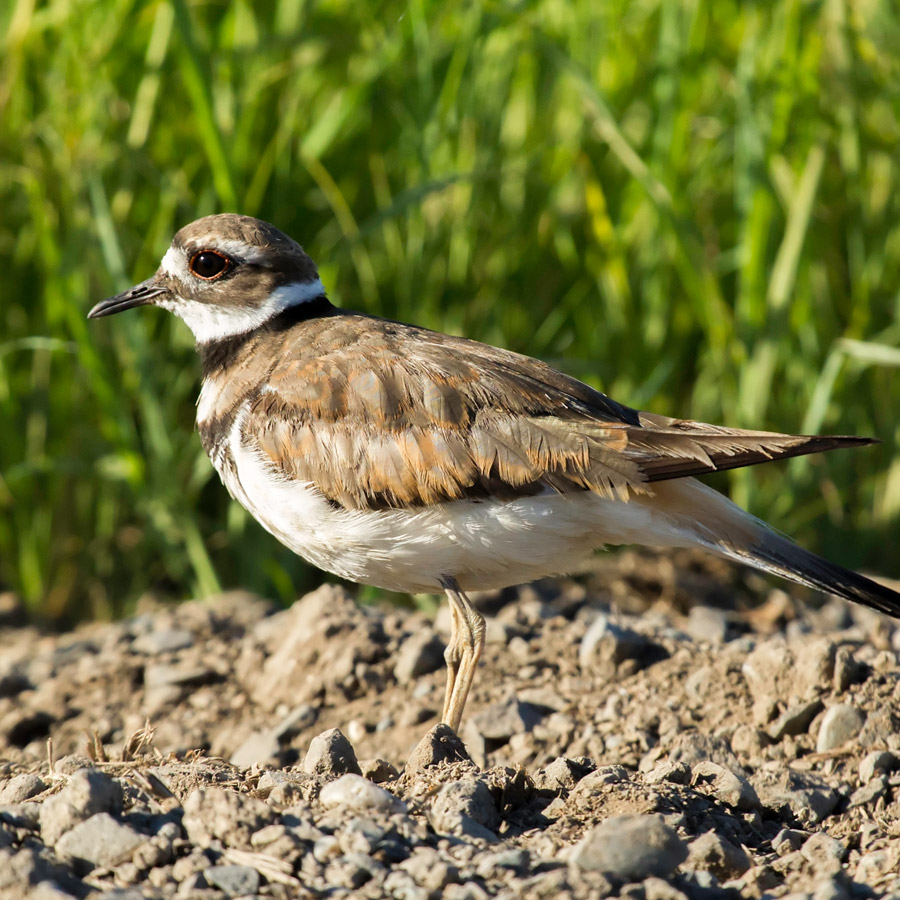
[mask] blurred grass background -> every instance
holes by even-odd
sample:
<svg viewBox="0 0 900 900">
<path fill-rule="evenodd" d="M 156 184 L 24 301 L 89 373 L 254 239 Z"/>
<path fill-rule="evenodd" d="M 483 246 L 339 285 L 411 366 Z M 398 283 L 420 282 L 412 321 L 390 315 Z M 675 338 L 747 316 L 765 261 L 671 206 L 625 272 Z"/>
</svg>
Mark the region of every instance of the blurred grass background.
<svg viewBox="0 0 900 900">
<path fill-rule="evenodd" d="M 736 473 L 720 482 L 738 502 L 837 562 L 900 576 L 900 350 L 900 9 L 890 0 L 742 3 L 719 0 L 582 0 L 353 2 L 141 0 L 11 0 L 0 9 L 0 436 L 0 587 L 19 592 L 33 612 L 53 620 L 116 614 L 147 589 L 177 598 L 239 585 L 288 599 L 318 579 L 228 500 L 191 429 L 199 372 L 188 330 L 169 315 L 148 309 L 90 325 L 84 315 L 94 302 L 152 274 L 175 229 L 202 214 L 236 210 L 268 219 L 301 241 L 317 261 L 332 297 L 343 305 L 463 334 L 540 356 L 635 407 L 754 428 L 871 434 L 885 440 L 880 447 Z"/>
</svg>

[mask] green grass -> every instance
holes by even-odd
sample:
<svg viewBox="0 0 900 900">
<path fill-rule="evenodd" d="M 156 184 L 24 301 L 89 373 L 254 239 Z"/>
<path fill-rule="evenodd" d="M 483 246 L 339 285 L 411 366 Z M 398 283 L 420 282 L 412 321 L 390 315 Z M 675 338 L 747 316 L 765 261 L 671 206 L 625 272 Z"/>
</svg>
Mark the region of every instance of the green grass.
<svg viewBox="0 0 900 900">
<path fill-rule="evenodd" d="M 202 213 L 235 210 L 264 217 L 299 239 L 318 262 L 331 294 L 344 305 L 467 335 L 545 358 L 634 406 L 746 427 L 872 434 L 885 440 L 881 447 L 737 473 L 722 483 L 737 500 L 806 544 L 844 563 L 900 575 L 900 353 L 900 13 L 890 0 L 767 3 L 559 0 L 513 3 L 446 2 L 198 3 L 185 0 L 12 0 L 0 10 L 0 261 L 0 586 L 20 592 L 34 612 L 54 619 L 115 614 L 146 590 L 182 597 L 237 584 L 287 598 L 317 578 L 229 501 L 191 431 L 199 371 L 185 327 L 153 309 L 88 324 L 84 315 L 94 302 L 152 273 L 174 230 Z"/>
</svg>

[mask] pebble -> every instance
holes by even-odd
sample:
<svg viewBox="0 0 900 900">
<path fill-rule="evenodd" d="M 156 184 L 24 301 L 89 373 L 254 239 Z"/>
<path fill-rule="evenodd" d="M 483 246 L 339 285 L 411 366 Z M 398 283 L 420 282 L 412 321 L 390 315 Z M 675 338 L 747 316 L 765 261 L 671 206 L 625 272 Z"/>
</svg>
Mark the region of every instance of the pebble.
<svg viewBox="0 0 900 900">
<path fill-rule="evenodd" d="M 606 616 L 600 615 L 591 624 L 581 641 L 578 654 L 579 665 L 583 671 L 588 671 L 604 677 L 611 677 L 621 671 L 621 674 L 632 673 L 665 656 L 665 651 L 658 645 L 636 631 L 613 624 Z"/>
<path fill-rule="evenodd" d="M 842 863 L 848 852 L 845 844 L 822 831 L 813 834 L 804 842 L 800 850 L 803 857 L 815 866 L 816 871 L 834 875 L 842 869 Z"/>
<path fill-rule="evenodd" d="M 865 785 L 877 775 L 890 773 L 897 769 L 900 764 L 900 758 L 893 752 L 882 750 L 869 752 L 859 763 L 859 780 Z M 2 795 L 0 795 L 0 802 L 2 802 Z"/>
<path fill-rule="evenodd" d="M 361 773 L 354 749 L 351 744 L 339 729 L 334 728 L 320 734 L 311 740 L 309 749 L 303 763 L 303 771 L 309 774 L 324 775 L 352 773 L 357 775 Z"/>
<path fill-rule="evenodd" d="M 146 666 L 144 670 L 144 685 L 149 689 L 207 683 L 211 682 L 217 677 L 215 672 L 207 666 L 172 665 L 172 664 L 157 663 Z"/>
<path fill-rule="evenodd" d="M 801 823 L 817 824 L 834 810 L 840 800 L 840 795 L 821 778 L 816 775 L 791 769 L 782 769 L 778 771 L 760 770 L 751 779 L 762 805 L 768 809 L 778 812 L 787 807 L 792 815 Z"/>
<path fill-rule="evenodd" d="M 405 766 L 405 772 L 409 774 L 417 773 L 440 765 L 444 763 L 468 762 L 473 764 L 464 744 L 450 727 L 443 723 L 439 723 L 427 732 L 414 749 Z"/>
<path fill-rule="evenodd" d="M 495 834 L 500 824 L 500 817 L 492 794 L 483 782 L 475 778 L 466 778 L 444 784 L 440 789 L 431 804 L 428 816 L 437 834 L 452 834 L 483 839 L 492 841 L 497 839 Z"/>
<path fill-rule="evenodd" d="M 318 715 L 318 708 L 308 703 L 303 703 L 291 709 L 272 729 L 272 734 L 280 741 L 287 741 L 314 724 Z"/>
<path fill-rule="evenodd" d="M 123 794 L 121 784 L 97 769 L 80 769 L 70 776 L 64 788 L 57 794 L 47 799 L 40 808 L 41 837 L 49 845 L 53 847 L 64 834 L 79 823 L 100 812 L 116 814 L 122 812 Z"/>
<path fill-rule="evenodd" d="M 593 769 L 593 763 L 583 758 L 577 759 L 571 759 L 564 757 L 558 757 L 537 774 L 534 779 L 536 787 L 540 790 L 556 792 L 561 789 L 570 790 Z"/>
<path fill-rule="evenodd" d="M 782 828 L 771 841 L 772 849 L 780 856 L 799 850 L 808 836 L 805 832 L 784 828 Z"/>
<path fill-rule="evenodd" d="M 585 838 L 569 853 L 569 862 L 574 868 L 601 872 L 626 881 L 639 881 L 649 876 L 664 878 L 673 872 L 688 856 L 687 847 L 672 828 L 665 824 L 661 816 L 654 815 L 613 816 L 589 831 Z"/>
<path fill-rule="evenodd" d="M 692 775 L 691 767 L 686 762 L 673 762 L 665 759 L 644 775 L 644 783 L 656 785 L 666 782 L 685 785 L 690 783 Z"/>
<path fill-rule="evenodd" d="M 229 758 L 230 763 L 240 768 L 248 768 L 255 763 L 262 765 L 275 761 L 279 754 L 280 748 L 279 742 L 273 731 L 267 729 L 254 732 L 242 742 Z"/>
<path fill-rule="evenodd" d="M 273 814 L 269 806 L 258 798 L 217 787 L 202 787 L 194 790 L 184 802 L 182 823 L 190 841 L 201 848 L 208 848 L 218 841 L 230 847 L 250 850 L 252 834 L 271 822 Z"/>
<path fill-rule="evenodd" d="M 847 802 L 847 808 L 850 809 L 868 805 L 878 800 L 878 798 L 885 794 L 888 786 L 888 780 L 886 776 L 872 778 L 872 779 L 864 785 L 853 792 Z"/>
<path fill-rule="evenodd" d="M 816 745 L 817 752 L 822 753 L 842 746 L 860 733 L 865 721 L 864 716 L 856 706 L 844 703 L 834 705 L 827 710 L 820 725 Z"/>
<path fill-rule="evenodd" d="M 228 897 L 236 897 L 256 894 L 260 886 L 260 875 L 254 868 L 242 865 L 219 865 L 207 868 L 203 872 L 203 876 L 210 885 L 219 889 Z"/>
<path fill-rule="evenodd" d="M 397 768 L 391 762 L 378 758 L 359 761 L 360 770 L 363 777 L 375 783 L 382 783 L 392 781 L 398 778 L 400 774 Z"/>
<path fill-rule="evenodd" d="M 188 631 L 181 629 L 163 629 L 142 634 L 135 638 L 131 646 L 136 652 L 148 655 L 156 655 L 169 652 L 173 652 L 193 646 L 195 637 Z"/>
<path fill-rule="evenodd" d="M 806 732 L 815 717 L 823 709 L 823 703 L 818 697 L 810 701 L 798 703 L 787 707 L 767 729 L 767 734 L 772 740 L 777 741 L 788 735 L 798 735 Z"/>
<path fill-rule="evenodd" d="M 531 732 L 543 717 L 543 712 L 533 705 L 521 701 L 513 696 L 491 705 L 472 718 L 479 732 L 486 740 L 497 742 L 507 742 L 513 735 Z"/>
<path fill-rule="evenodd" d="M 340 807 L 356 811 L 373 810 L 389 814 L 396 812 L 406 813 L 406 804 L 388 791 L 357 774 L 347 774 L 325 785 L 319 795 L 319 800 L 325 808 Z"/>
<path fill-rule="evenodd" d="M 410 857 L 399 864 L 398 869 L 408 874 L 418 886 L 430 892 L 441 892 L 448 884 L 457 883 L 460 878 L 459 868 L 451 862 L 443 858 L 439 852 L 431 848 L 424 847 L 416 849 Z"/>
<path fill-rule="evenodd" d="M 131 858 L 136 849 L 147 840 L 147 836 L 139 834 L 129 827 L 119 822 L 107 813 L 101 812 L 76 825 L 68 831 L 57 841 L 54 850 L 60 858 L 89 862 L 93 866 L 115 866 Z"/>
<path fill-rule="evenodd" d="M 6 783 L 0 791 L 0 805 L 19 803 L 27 800 L 41 793 L 47 788 L 47 784 L 38 776 L 34 774 L 21 774 L 15 776 Z"/>
<path fill-rule="evenodd" d="M 400 684 L 407 684 L 419 677 L 437 670 L 444 665 L 444 645 L 438 636 L 428 629 L 424 629 L 411 635 L 401 643 L 397 656 L 397 661 L 394 667 L 394 676 Z"/>
<path fill-rule="evenodd" d="M 724 767 L 710 761 L 703 761 L 692 767 L 692 782 L 694 786 L 707 785 L 711 787 L 713 796 L 721 802 L 740 810 L 751 810 L 759 807 L 760 802 L 755 790 L 748 780 Z"/>
<path fill-rule="evenodd" d="M 704 605 L 691 606 L 686 626 L 686 630 L 695 641 L 704 642 L 716 645 L 724 643 L 726 638 L 728 626 L 727 618 L 724 610 Z"/>
<path fill-rule="evenodd" d="M 721 881 L 739 877 L 751 867 L 751 860 L 745 850 L 713 831 L 708 831 L 688 844 L 688 858 L 684 864 L 686 868 L 711 872 Z"/>
</svg>

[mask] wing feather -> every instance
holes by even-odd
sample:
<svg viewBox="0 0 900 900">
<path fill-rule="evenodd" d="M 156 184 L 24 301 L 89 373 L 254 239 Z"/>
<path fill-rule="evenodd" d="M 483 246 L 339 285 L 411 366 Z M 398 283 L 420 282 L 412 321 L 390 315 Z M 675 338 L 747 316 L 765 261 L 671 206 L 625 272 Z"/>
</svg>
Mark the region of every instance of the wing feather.
<svg viewBox="0 0 900 900">
<path fill-rule="evenodd" d="M 245 434 L 285 476 L 315 483 L 330 501 L 356 509 L 419 506 L 467 498 L 528 496 L 548 490 L 564 493 L 589 490 L 599 495 L 622 500 L 652 490 L 650 483 L 871 441 L 865 438 L 809 437 L 733 429 L 635 411 L 543 363 L 486 345 L 363 316 L 340 316 L 319 325 L 319 331 L 308 339 L 301 333 L 286 343 L 277 363 L 267 374 L 248 413 Z M 327 332 L 340 327 L 341 341 Z"/>
</svg>

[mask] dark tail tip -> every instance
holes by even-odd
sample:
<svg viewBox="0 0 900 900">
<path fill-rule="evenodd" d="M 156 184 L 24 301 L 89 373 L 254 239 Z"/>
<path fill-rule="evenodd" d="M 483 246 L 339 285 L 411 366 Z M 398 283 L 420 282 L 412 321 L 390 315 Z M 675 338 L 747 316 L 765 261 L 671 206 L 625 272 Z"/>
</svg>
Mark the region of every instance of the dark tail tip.
<svg viewBox="0 0 900 900">
<path fill-rule="evenodd" d="M 900 618 L 900 593 L 853 571 L 832 563 L 808 551 L 777 535 L 767 535 L 765 539 L 753 549 L 752 557 L 757 566 L 793 581 L 847 599 L 896 618 Z"/>
</svg>

